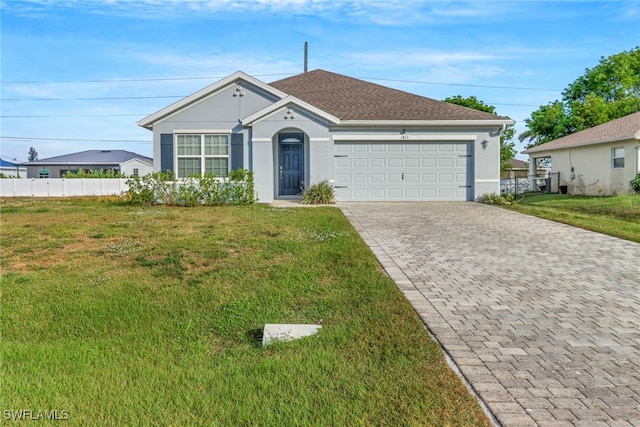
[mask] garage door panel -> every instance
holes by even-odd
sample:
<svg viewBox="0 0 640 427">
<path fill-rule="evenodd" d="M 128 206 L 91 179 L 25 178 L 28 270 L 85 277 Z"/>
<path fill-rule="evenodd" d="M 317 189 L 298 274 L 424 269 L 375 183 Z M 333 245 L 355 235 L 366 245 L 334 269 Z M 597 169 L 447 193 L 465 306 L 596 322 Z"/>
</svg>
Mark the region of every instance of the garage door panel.
<svg viewBox="0 0 640 427">
<path fill-rule="evenodd" d="M 369 174 L 358 173 L 354 173 L 356 174 L 353 174 L 353 182 L 356 183 L 366 183 L 370 182 L 370 179 Z"/>
<path fill-rule="evenodd" d="M 404 166 L 407 168 L 415 168 L 419 167 L 419 159 L 415 158 L 407 158 L 406 160 L 405 158 L 405 162 Z"/>
<path fill-rule="evenodd" d="M 402 167 L 402 158 L 389 158 L 387 164 L 388 167 L 391 168 L 398 168 Z"/>
<path fill-rule="evenodd" d="M 405 144 L 407 145 L 403 145 L 404 150 L 402 151 L 409 153 L 418 153 L 420 150 L 421 144 Z"/>
<path fill-rule="evenodd" d="M 368 143 L 337 143 L 336 154 L 343 154 L 336 158 L 336 200 L 470 200 L 472 196 L 472 175 L 471 144 L 459 142 L 430 142 L 408 143 L 378 142 Z"/>
<path fill-rule="evenodd" d="M 410 183 L 419 183 L 419 174 L 417 173 L 405 173 L 404 178 L 405 182 Z"/>
<path fill-rule="evenodd" d="M 434 168 L 436 165 L 436 158 L 424 158 L 422 159 L 421 160 L 421 166 L 424 168 Z"/>
<path fill-rule="evenodd" d="M 421 148 L 421 152 L 426 153 L 433 153 L 437 152 L 437 144 L 420 144 Z"/>
<path fill-rule="evenodd" d="M 425 183 L 435 183 L 437 182 L 436 175 L 435 173 L 423 173 L 422 176 L 422 182 Z"/>
<path fill-rule="evenodd" d="M 387 175 L 389 184 L 390 183 L 402 183 L 402 173 L 388 173 Z"/>
<path fill-rule="evenodd" d="M 352 178 L 351 180 L 352 175 L 348 173 L 344 173 L 336 175 L 336 179 L 338 183 L 347 184 L 352 182 Z"/>
<path fill-rule="evenodd" d="M 336 153 L 342 154 L 349 153 L 352 151 L 352 146 L 347 144 L 335 144 Z"/>
<path fill-rule="evenodd" d="M 438 167 L 441 168 L 453 168 L 455 163 L 453 158 L 439 158 L 438 161 Z"/>
<path fill-rule="evenodd" d="M 401 199 L 403 198 L 402 191 L 401 189 L 389 188 L 387 194 L 387 198 L 392 199 Z"/>
<path fill-rule="evenodd" d="M 336 164 L 337 168 L 349 168 L 351 165 L 351 159 L 345 158 L 337 158 L 336 160 Z"/>
<path fill-rule="evenodd" d="M 437 198 L 437 194 L 435 189 L 422 189 L 421 192 L 421 199 L 426 200 L 434 200 Z"/>
<path fill-rule="evenodd" d="M 454 190 L 449 188 L 443 188 L 445 189 L 440 188 L 442 189 L 438 189 L 438 198 L 444 198 L 448 199 L 453 198 L 454 192 Z"/>
<path fill-rule="evenodd" d="M 454 183 L 454 175 L 449 173 L 439 173 L 438 176 L 438 183 Z"/>
</svg>

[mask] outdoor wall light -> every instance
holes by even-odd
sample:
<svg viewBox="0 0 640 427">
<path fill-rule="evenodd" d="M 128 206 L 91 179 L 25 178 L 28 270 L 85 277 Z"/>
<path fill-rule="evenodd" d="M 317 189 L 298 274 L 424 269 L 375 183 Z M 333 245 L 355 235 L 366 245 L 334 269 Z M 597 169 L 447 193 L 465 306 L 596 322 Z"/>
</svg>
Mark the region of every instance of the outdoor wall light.
<svg viewBox="0 0 640 427">
<path fill-rule="evenodd" d="M 487 138 L 485 138 L 481 143 L 482 148 L 485 149 L 486 149 L 487 146 L 490 140 Z"/>
</svg>

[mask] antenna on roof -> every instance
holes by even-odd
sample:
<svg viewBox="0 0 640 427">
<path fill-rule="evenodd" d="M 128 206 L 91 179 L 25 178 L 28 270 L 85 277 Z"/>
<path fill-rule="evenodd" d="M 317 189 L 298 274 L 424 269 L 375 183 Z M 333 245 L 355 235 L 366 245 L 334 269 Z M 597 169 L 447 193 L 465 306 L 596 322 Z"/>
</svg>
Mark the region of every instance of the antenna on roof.
<svg viewBox="0 0 640 427">
<path fill-rule="evenodd" d="M 305 42 L 304 45 L 304 73 L 307 73 L 308 69 L 308 42 Z"/>
</svg>

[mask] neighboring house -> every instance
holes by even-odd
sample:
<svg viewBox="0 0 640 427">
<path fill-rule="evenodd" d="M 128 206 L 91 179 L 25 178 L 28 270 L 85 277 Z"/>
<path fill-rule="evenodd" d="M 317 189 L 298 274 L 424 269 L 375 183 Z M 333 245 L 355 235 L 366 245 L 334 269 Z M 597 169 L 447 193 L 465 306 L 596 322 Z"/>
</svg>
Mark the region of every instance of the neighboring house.
<svg viewBox="0 0 640 427">
<path fill-rule="evenodd" d="M 25 178 L 27 175 L 27 169 L 23 166 L 19 165 L 0 159 L 0 173 L 5 177 Z"/>
<path fill-rule="evenodd" d="M 528 178 L 529 170 L 528 163 L 524 161 L 516 159 L 510 159 L 510 168 L 503 172 L 500 177 L 500 190 L 501 194 L 511 193 L 517 194 L 528 190 Z"/>
<path fill-rule="evenodd" d="M 120 172 L 128 176 L 136 175 L 143 176 L 149 173 L 153 172 L 153 159 L 129 151 L 121 150 L 88 150 L 86 151 L 64 155 L 28 162 L 23 164 L 27 169 L 27 178 L 63 178 L 66 172 L 71 172 L 76 173 L 81 169 L 87 172 L 91 170 L 112 170 Z"/>
<path fill-rule="evenodd" d="M 482 194 L 499 192 L 500 171 L 500 132 L 514 121 L 510 119 L 420 96 L 322 70 L 316 70 L 267 84 L 239 71 L 141 120 L 138 124 L 153 131 L 154 170 L 173 170 L 178 178 L 209 173 L 222 177 L 238 167 L 253 170 L 257 198 L 263 202 L 298 196 L 302 187 L 325 180 L 335 187 L 337 201 L 362 200 L 474 200 Z"/>
<path fill-rule="evenodd" d="M 529 155 L 530 170 L 534 168 L 538 159 L 550 159 L 552 173 L 560 173 L 559 181 L 561 185 L 567 185 L 569 194 L 599 195 L 624 194 L 632 192 L 628 183 L 640 170 L 640 111 L 618 119 L 527 149 L 523 153 Z M 532 182 L 530 188 L 534 188 Z"/>
</svg>

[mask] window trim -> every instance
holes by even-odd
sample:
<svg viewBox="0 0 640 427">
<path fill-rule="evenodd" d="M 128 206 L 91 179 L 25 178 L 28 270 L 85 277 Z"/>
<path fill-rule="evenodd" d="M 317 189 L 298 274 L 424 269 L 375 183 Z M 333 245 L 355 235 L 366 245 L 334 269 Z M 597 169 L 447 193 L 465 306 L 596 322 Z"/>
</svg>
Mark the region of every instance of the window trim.
<svg viewBox="0 0 640 427">
<path fill-rule="evenodd" d="M 50 178 L 50 169 L 48 168 L 42 168 L 38 169 L 38 178 L 41 179 L 46 179 Z"/>
<path fill-rule="evenodd" d="M 231 136 L 232 132 L 228 130 L 213 129 L 209 130 L 203 129 L 196 129 L 192 130 L 174 130 L 174 172 L 176 177 L 181 179 L 186 177 L 180 176 L 179 171 L 179 159 L 190 158 L 200 158 L 200 176 L 204 176 L 206 172 L 206 159 L 227 159 L 227 166 L 226 175 L 222 176 L 215 175 L 216 178 L 226 178 L 230 171 L 229 169 L 231 164 L 230 160 L 231 154 Z M 178 141 L 179 137 L 184 135 L 190 135 L 199 136 L 200 140 L 200 155 L 178 155 Z M 227 155 L 216 154 L 214 155 L 205 154 L 206 152 L 205 144 L 206 136 L 222 136 L 226 137 Z"/>
<path fill-rule="evenodd" d="M 612 169 L 624 169 L 625 167 L 625 149 L 624 145 L 619 147 L 612 147 L 611 152 L 611 161 Z M 617 156 L 616 158 L 616 153 L 617 149 L 622 151 L 622 156 Z M 616 160 L 622 160 L 622 165 L 620 166 L 616 166 Z"/>
</svg>

